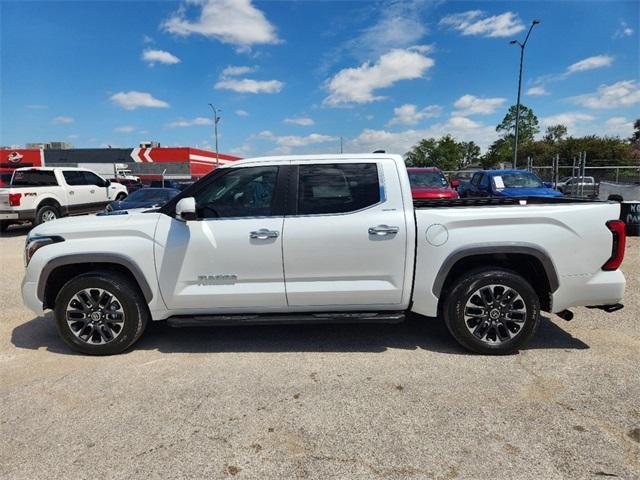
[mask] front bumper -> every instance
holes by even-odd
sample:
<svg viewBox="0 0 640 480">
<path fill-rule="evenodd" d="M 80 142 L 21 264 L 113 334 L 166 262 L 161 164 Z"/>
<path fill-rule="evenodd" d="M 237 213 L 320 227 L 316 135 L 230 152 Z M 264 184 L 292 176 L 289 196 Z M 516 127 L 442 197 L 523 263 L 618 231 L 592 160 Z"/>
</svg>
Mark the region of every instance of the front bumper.
<svg viewBox="0 0 640 480">
<path fill-rule="evenodd" d="M 26 306 L 35 313 L 39 316 L 41 316 L 44 314 L 43 303 L 37 296 L 37 282 L 33 282 L 27 281 L 26 276 L 22 282 L 21 289 L 23 301 L 24 305 Z"/>
</svg>

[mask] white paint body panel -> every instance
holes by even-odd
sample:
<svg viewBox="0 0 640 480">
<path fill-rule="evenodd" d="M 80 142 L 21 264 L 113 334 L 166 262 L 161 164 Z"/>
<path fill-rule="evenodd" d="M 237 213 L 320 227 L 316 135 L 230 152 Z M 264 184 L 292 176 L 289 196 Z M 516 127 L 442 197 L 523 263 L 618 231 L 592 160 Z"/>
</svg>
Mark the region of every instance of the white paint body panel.
<svg viewBox="0 0 640 480">
<path fill-rule="evenodd" d="M 322 163 L 373 161 L 381 165 L 386 201 L 362 211 L 338 215 L 228 219 L 181 222 L 161 213 L 151 213 L 63 219 L 37 226 L 29 236 L 59 235 L 66 240 L 37 250 L 26 270 L 23 288 L 24 303 L 38 314 L 42 314 L 42 303 L 36 296 L 36 288 L 41 271 L 48 261 L 63 255 L 86 253 L 125 255 L 144 275 L 153 297 L 149 304 L 153 320 L 159 320 L 175 315 L 242 313 L 403 310 L 408 309 L 429 316 L 437 315 L 438 299 L 433 291 L 438 272 L 450 254 L 472 247 L 530 245 L 547 255 L 558 275 L 559 287 L 553 294 L 553 312 L 573 306 L 617 303 L 622 298 L 625 282 L 621 271 L 605 272 L 600 269 L 611 255 L 612 237 L 604 223 L 619 217 L 619 205 L 611 203 L 587 203 L 455 208 L 425 208 L 414 211 L 408 177 L 401 157 L 390 155 L 323 155 L 299 157 L 270 157 L 234 162 L 230 168 L 269 164 Z M 376 241 L 369 238 L 367 228 L 382 224 L 397 226 L 401 228 L 397 237 Z M 199 275 L 237 275 L 235 283 L 198 285 Z M 249 232 L 262 228 L 279 231 L 278 239 L 255 243 L 249 239 Z"/>
</svg>

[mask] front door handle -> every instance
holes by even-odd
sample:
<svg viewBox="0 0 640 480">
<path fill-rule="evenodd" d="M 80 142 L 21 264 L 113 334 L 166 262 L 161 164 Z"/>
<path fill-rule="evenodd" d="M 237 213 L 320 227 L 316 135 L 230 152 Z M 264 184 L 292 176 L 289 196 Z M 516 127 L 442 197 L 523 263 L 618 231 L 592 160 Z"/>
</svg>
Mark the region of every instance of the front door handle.
<svg viewBox="0 0 640 480">
<path fill-rule="evenodd" d="M 259 230 L 250 232 L 249 238 L 254 239 L 258 239 L 262 240 L 272 238 L 276 238 L 279 236 L 279 232 L 277 231 L 270 230 L 266 229 L 261 229 Z"/>
<path fill-rule="evenodd" d="M 91 194 L 95 193 L 95 190 L 91 189 L 93 190 L 90 190 L 90 193 L 93 193 Z"/>
<path fill-rule="evenodd" d="M 396 235 L 399 231 L 399 227 L 394 226 L 382 225 L 377 226 L 368 228 L 368 233 L 371 235 L 383 236 L 388 235 Z"/>
<path fill-rule="evenodd" d="M 74 191 L 69 191 L 69 193 L 68 191 L 69 195 L 74 195 Z"/>
</svg>

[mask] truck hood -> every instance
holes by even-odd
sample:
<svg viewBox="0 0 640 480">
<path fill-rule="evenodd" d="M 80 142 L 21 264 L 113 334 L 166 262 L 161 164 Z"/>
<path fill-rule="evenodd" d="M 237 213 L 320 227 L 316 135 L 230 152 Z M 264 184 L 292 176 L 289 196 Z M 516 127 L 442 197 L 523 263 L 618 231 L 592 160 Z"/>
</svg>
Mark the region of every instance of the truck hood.
<svg viewBox="0 0 640 480">
<path fill-rule="evenodd" d="M 156 212 L 144 213 L 125 214 L 115 215 L 89 215 L 63 218 L 41 224 L 31 230 L 28 237 L 41 236 L 60 236 L 66 239 L 75 239 L 100 237 L 147 236 L 153 238 L 156 225 L 161 214 Z"/>
<path fill-rule="evenodd" d="M 496 190 L 496 194 L 501 196 L 514 197 L 524 197 L 528 196 L 537 197 L 560 197 L 564 195 L 562 193 L 550 188 L 504 188 L 506 189 Z"/>
<path fill-rule="evenodd" d="M 411 187 L 412 197 L 416 199 L 426 199 L 449 198 L 458 198 L 458 193 L 454 189 L 447 187 Z"/>
</svg>

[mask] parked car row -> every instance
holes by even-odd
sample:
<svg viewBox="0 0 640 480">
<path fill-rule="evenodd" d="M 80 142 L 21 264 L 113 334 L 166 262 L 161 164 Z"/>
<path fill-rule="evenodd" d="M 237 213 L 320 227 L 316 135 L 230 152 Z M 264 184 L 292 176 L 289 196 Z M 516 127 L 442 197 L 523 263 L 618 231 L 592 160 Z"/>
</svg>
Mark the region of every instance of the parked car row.
<svg viewBox="0 0 640 480">
<path fill-rule="evenodd" d="M 29 221 L 36 225 L 65 216 L 129 209 L 147 209 L 163 205 L 193 182 L 178 182 L 174 180 L 164 180 L 165 187 L 155 188 L 144 186 L 139 180 L 129 179 L 108 180 L 90 170 L 70 167 L 26 167 L 15 169 L 12 173 L 2 173 L 0 188 L 0 231 L 4 232 L 9 225 Z M 161 180 L 150 185 L 163 184 Z"/>
<path fill-rule="evenodd" d="M 524 170 L 511 169 L 489 170 L 480 170 L 476 171 L 468 170 L 452 173 L 448 181 L 442 171 L 435 167 L 425 168 L 407 168 L 411 184 L 413 199 L 420 199 L 491 197 L 540 197 L 585 196 L 593 198 L 597 197 L 599 193 L 599 185 L 593 177 L 565 177 L 559 181 L 555 189 L 550 182 L 544 182 L 534 173 Z"/>
</svg>

